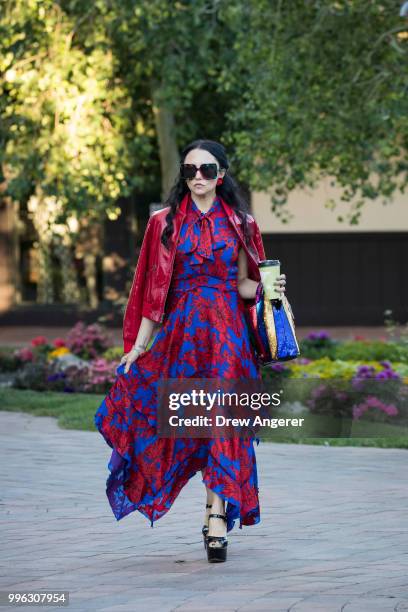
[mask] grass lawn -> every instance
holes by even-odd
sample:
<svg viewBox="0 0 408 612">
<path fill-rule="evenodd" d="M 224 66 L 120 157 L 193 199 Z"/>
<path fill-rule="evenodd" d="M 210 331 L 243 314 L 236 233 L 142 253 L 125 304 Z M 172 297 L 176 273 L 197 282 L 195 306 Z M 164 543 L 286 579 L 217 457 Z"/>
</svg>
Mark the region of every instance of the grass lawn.
<svg viewBox="0 0 408 612">
<path fill-rule="evenodd" d="M 22 390 L 7 388 L 0 388 L 0 406 L 2 410 L 21 412 L 27 412 L 39 416 L 49 416 L 57 418 L 58 424 L 61 428 L 68 429 L 88 430 L 95 431 L 94 420 L 94 415 L 97 408 L 104 398 L 104 395 L 77 393 L 65 393 L 49 391 L 37 392 L 39 391 Z"/>
<path fill-rule="evenodd" d="M 373 422 L 365 420 L 349 421 L 348 428 L 346 422 L 342 422 L 327 416 L 306 413 L 306 415 L 295 415 L 281 411 L 274 416 L 278 418 L 282 417 L 297 418 L 306 417 L 302 427 L 291 427 L 287 429 L 266 427 L 262 428 L 260 438 L 265 441 L 310 444 L 318 445 L 325 444 L 332 446 L 371 446 L 383 448 L 408 448 L 408 426 L 398 426 L 387 423 Z M 345 437 L 330 437 L 330 433 L 341 431 L 342 425 L 345 432 Z"/>
<path fill-rule="evenodd" d="M 64 393 L 47 391 L 41 392 L 8 388 L 0 388 L 0 410 L 26 412 L 39 416 L 48 416 L 55 417 L 60 428 L 95 431 L 94 414 L 105 396 L 100 394 Z M 321 437 L 308 437 L 321 423 L 321 419 L 316 425 L 310 417 L 307 422 L 307 427 L 302 430 L 291 429 L 291 435 L 283 434 L 279 430 L 264 427 L 259 432 L 259 436 L 262 441 L 311 444 L 320 445 L 328 443 L 332 446 L 370 446 L 388 448 L 408 448 L 408 429 L 380 423 L 357 422 L 353 423 L 352 437 L 339 438 Z M 355 437 L 360 433 L 367 437 Z"/>
</svg>

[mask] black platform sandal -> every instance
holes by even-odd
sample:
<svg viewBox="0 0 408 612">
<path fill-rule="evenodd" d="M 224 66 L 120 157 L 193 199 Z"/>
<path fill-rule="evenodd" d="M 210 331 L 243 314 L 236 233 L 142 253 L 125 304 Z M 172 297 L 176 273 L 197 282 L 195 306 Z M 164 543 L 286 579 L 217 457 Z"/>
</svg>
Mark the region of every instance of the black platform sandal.
<svg viewBox="0 0 408 612">
<path fill-rule="evenodd" d="M 207 545 L 207 554 L 208 562 L 212 563 L 219 562 L 225 562 L 227 557 L 227 550 L 228 542 L 227 537 L 223 536 L 211 536 L 207 535 L 206 539 Z M 209 520 L 211 517 L 222 518 L 226 522 L 227 520 L 226 515 L 216 514 L 209 514 Z M 208 545 L 212 542 L 217 542 L 221 545 L 217 546 L 212 546 Z"/>
<path fill-rule="evenodd" d="M 207 541 L 207 537 L 209 528 L 208 525 L 204 525 L 202 528 L 202 532 L 204 545 L 204 549 L 206 549 Z M 211 504 L 206 504 L 206 509 L 209 508 L 213 507 L 212 506 Z"/>
</svg>

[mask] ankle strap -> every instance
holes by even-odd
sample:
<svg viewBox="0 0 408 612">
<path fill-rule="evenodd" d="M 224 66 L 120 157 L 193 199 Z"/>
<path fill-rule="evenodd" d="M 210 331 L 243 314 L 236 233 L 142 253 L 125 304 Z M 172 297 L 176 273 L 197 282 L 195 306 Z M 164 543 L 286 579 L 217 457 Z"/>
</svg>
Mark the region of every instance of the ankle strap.
<svg viewBox="0 0 408 612">
<path fill-rule="evenodd" d="M 224 519 L 224 521 L 227 521 L 226 515 L 224 515 L 213 513 L 215 514 L 209 514 L 209 518 L 214 517 Z"/>
</svg>

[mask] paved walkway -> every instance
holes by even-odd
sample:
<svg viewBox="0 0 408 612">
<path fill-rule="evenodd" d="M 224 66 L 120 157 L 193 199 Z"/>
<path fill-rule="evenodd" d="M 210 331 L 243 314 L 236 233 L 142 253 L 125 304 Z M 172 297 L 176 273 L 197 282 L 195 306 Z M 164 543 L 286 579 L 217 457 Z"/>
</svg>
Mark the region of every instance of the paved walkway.
<svg viewBox="0 0 408 612">
<path fill-rule="evenodd" d="M 169 512 L 152 527 L 138 511 L 116 522 L 105 497 L 105 483 L 110 450 L 99 433 L 58 429 L 55 419 L 0 411 L 0 441 L 3 459 L 0 463 L 2 518 L 2 556 L 1 589 L 69 589 L 71 611 L 126 612 L 199 612 L 203 611 L 380 612 L 408 610 L 408 500 L 407 451 L 400 450 L 273 444 L 261 443 L 257 448 L 262 521 L 259 525 L 230 531 L 229 561 L 220 565 L 207 564 L 200 534 L 204 496 L 204 491 L 199 474 L 190 480 Z"/>
</svg>

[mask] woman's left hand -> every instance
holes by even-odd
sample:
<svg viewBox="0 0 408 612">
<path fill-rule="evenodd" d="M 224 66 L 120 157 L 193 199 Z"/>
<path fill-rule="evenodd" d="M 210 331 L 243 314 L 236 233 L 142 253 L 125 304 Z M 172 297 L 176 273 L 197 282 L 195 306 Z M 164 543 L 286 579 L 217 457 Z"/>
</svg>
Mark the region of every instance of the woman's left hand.
<svg viewBox="0 0 408 612">
<path fill-rule="evenodd" d="M 277 278 L 275 283 L 274 284 L 277 291 L 283 295 L 284 295 L 286 288 L 286 275 L 284 274 L 280 274 Z"/>
</svg>

